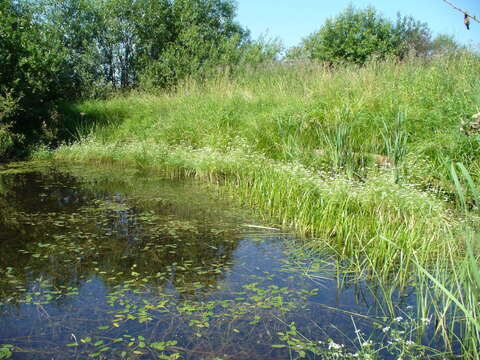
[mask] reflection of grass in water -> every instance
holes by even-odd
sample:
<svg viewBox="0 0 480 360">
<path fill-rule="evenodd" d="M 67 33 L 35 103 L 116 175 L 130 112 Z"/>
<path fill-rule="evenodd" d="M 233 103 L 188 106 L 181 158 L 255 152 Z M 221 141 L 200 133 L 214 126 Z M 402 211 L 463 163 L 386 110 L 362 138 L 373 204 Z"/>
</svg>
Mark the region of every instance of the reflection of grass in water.
<svg viewBox="0 0 480 360">
<path fill-rule="evenodd" d="M 110 357 L 124 352 L 130 358 L 144 354 L 155 352 L 166 339 L 176 339 L 177 343 L 167 342 L 169 354 L 179 352 L 188 358 L 210 356 L 224 352 L 243 354 L 242 346 L 257 341 L 260 335 L 266 347 L 284 341 L 288 344 L 295 343 L 294 351 L 307 350 L 311 347 L 305 338 L 303 344 L 293 338 L 294 334 L 285 324 L 291 322 L 292 315 L 307 305 L 306 299 L 320 290 L 302 291 L 283 286 L 267 285 L 261 284 L 262 276 L 252 275 L 253 282 L 246 284 L 238 291 L 228 291 L 229 299 L 213 300 L 178 299 L 175 293 L 169 294 L 160 288 L 156 289 L 149 284 L 155 283 L 155 279 L 168 278 L 167 274 L 156 273 L 154 277 L 142 275 L 137 266 L 133 266 L 128 274 L 118 274 L 106 271 L 101 268 L 96 270 L 98 275 L 112 281 L 112 290 L 108 296 L 108 303 L 111 307 L 110 311 L 104 309 L 104 315 L 98 317 L 99 324 L 97 331 L 74 330 L 78 340 L 70 343 L 72 350 L 79 354 Z M 282 267 L 286 275 L 298 272 L 304 273 L 302 255 L 298 253 L 294 262 L 297 271 L 287 262 Z M 319 345 L 311 352 L 331 356 L 335 353 L 334 345 L 328 344 L 327 349 Z M 46 298 L 44 294 L 54 293 L 45 288 L 41 294 L 33 300 L 33 304 L 47 305 L 51 299 Z M 318 262 L 314 265 L 307 263 L 308 269 L 316 273 L 321 272 L 325 266 Z M 276 275 L 266 273 L 263 277 L 268 284 Z M 175 288 L 189 296 L 189 286 Z M 202 283 L 192 283 L 193 287 L 202 290 Z M 40 243 L 40 249 L 48 249 L 51 245 Z M 372 352 L 378 347 L 380 343 L 371 346 Z M 255 358 L 255 353 L 252 354 L 241 358 Z M 342 349 L 352 351 L 356 350 L 350 346 Z M 63 296 L 76 296 L 75 292 Z M 178 340 L 178 333 L 184 335 Z M 261 349 L 261 353 L 266 353 L 266 349 Z M 291 336 L 287 339 L 282 333 Z M 193 343 L 188 337 L 196 339 Z M 218 350 L 207 350 L 212 347 Z M 221 339 L 220 343 L 213 339 Z M 186 343 L 194 346 L 186 347 Z M 309 257 L 304 255 L 305 260 Z"/>
<path fill-rule="evenodd" d="M 314 291 L 301 291 L 274 285 L 263 287 L 258 283 L 245 284 L 239 291 L 229 292 L 229 299 L 209 300 L 182 299 L 173 293 L 164 292 L 148 286 L 149 278 L 144 282 L 145 278 L 134 272 L 135 268 L 131 271 L 136 278 L 114 286 L 107 298 L 111 310 L 105 310 L 103 316 L 98 316 L 103 312 L 96 310 L 97 319 L 100 323 L 95 331 L 84 329 L 81 323 L 75 327 L 69 326 L 74 335 L 68 347 L 72 349 L 65 355 L 65 349 L 61 350 L 66 358 L 73 355 L 97 357 L 101 354 L 108 357 L 124 353 L 129 358 L 148 353 L 152 354 L 164 347 L 174 352 L 179 350 L 189 358 L 199 354 L 207 355 L 217 353 L 222 354 L 221 350 L 209 350 L 212 346 L 232 352 L 242 353 L 244 344 L 254 344 L 259 335 L 266 329 L 270 329 L 273 336 L 277 317 L 284 319 L 285 314 L 299 308 L 304 297 L 314 294 Z M 55 293 L 46 288 L 30 304 L 45 307 L 51 300 L 43 295 Z M 180 333 L 180 341 L 164 341 L 170 337 L 178 339 Z M 269 348 L 269 340 L 267 336 L 265 347 Z M 63 296 L 76 296 L 74 292 Z M 59 321 L 52 316 L 51 321 Z M 22 346 L 15 349 L 20 352 Z M 45 309 L 45 316 L 50 317 Z"/>
<path fill-rule="evenodd" d="M 379 319 L 375 322 L 384 329 L 392 327 L 392 331 L 372 344 L 369 339 L 346 346 L 340 346 L 333 340 L 312 341 L 302 335 L 303 329 L 308 321 L 299 321 L 300 330 L 291 322 L 295 317 L 295 313 L 308 305 L 307 298 L 316 294 L 321 290 L 300 291 L 284 286 L 263 286 L 255 276 L 255 282 L 245 284 L 240 290 L 229 292 L 229 299 L 209 300 L 179 299 L 174 293 L 170 294 L 142 286 L 142 276 L 135 281 L 127 281 L 114 287 L 112 292 L 107 296 L 111 311 L 106 310 L 96 330 L 89 330 L 85 335 L 85 330 L 76 329 L 77 339 L 70 343 L 71 351 L 84 356 L 90 355 L 95 357 L 102 353 L 109 358 L 117 354 L 125 353 L 128 359 L 142 354 L 152 354 L 168 339 L 176 339 L 165 344 L 169 354 L 178 352 L 188 358 L 209 358 L 224 352 L 231 354 L 243 354 L 240 358 L 255 358 L 258 350 L 263 354 L 268 354 L 270 344 L 285 344 L 273 346 L 271 356 L 265 358 L 277 358 L 283 353 L 277 351 L 289 349 L 293 354 L 319 354 L 327 358 L 334 358 L 336 354 L 376 354 L 380 356 L 386 352 L 398 355 L 406 351 L 410 354 L 420 354 L 423 348 L 413 344 L 411 339 L 415 330 L 412 323 L 395 320 L 393 325 Z M 400 337 L 402 329 L 410 327 L 408 337 Z M 247 343 L 252 352 L 248 356 L 243 350 Z M 261 337 L 263 346 L 251 348 Z M 274 279 L 274 274 L 266 274 L 265 278 Z M 396 340 L 393 344 L 387 344 L 390 339 Z M 385 347 L 383 353 L 378 349 Z"/>
<path fill-rule="evenodd" d="M 30 214 L 29 222 L 41 224 L 51 232 L 56 230 L 59 234 L 51 234 L 49 240 L 27 243 L 25 247 L 19 250 L 23 258 L 28 257 L 28 268 L 31 276 L 46 274 L 67 282 L 68 273 L 72 279 L 79 276 L 84 278 L 96 273 L 103 277 L 105 282 L 114 285 L 121 281 L 130 280 L 140 273 L 158 274 L 175 271 L 174 281 L 182 284 L 185 278 L 191 281 L 214 285 L 215 279 L 222 275 L 217 266 L 226 267 L 231 261 L 231 253 L 239 239 L 235 231 L 227 229 L 209 229 L 203 222 L 179 220 L 171 216 L 161 216 L 148 213 L 129 213 L 125 204 L 121 206 L 102 201 L 96 203 L 94 207 L 80 207 L 76 216 L 60 214 Z M 123 217 L 118 217 L 115 211 L 121 211 Z M 123 272 L 123 276 L 112 276 Z M 100 263 L 106 268 L 100 270 Z M 53 224 L 53 229 L 47 226 Z"/>
<path fill-rule="evenodd" d="M 376 281 L 382 278 L 370 273 L 372 268 L 355 259 L 349 261 L 335 260 L 336 256 L 329 263 L 312 261 L 312 251 L 308 245 L 303 248 L 295 247 L 293 251 L 293 262 L 290 257 L 286 268 L 295 268 L 320 285 L 327 279 L 332 278 L 332 272 L 337 274 L 339 290 L 349 286 L 360 287 L 364 282 L 375 304 L 373 308 L 384 315 L 379 317 L 369 316 L 369 320 L 381 327 L 386 336 L 382 340 L 371 335 L 359 337 L 346 336 L 346 340 L 337 344 L 332 339 L 328 342 L 305 336 L 294 329 L 282 334 L 284 344 L 277 347 L 287 347 L 301 358 L 304 350 L 320 355 L 324 359 L 340 358 L 345 359 L 383 359 L 388 353 L 394 358 L 400 357 L 408 359 L 456 357 L 451 352 L 467 354 L 467 358 L 476 359 L 479 332 L 478 311 L 480 288 L 477 252 L 474 238 L 471 228 L 466 230 L 467 251 L 464 262 L 459 260 L 451 250 L 449 257 L 429 266 L 428 271 L 413 260 L 419 271 L 412 273 L 415 281 L 411 286 L 408 282 L 399 287 L 398 279 L 393 275 L 392 281 Z M 402 310 L 396 302 L 406 295 L 403 291 L 411 292 L 415 288 L 416 307 L 408 306 Z M 363 315 L 350 312 L 344 309 L 327 306 L 330 310 L 351 315 L 353 319 L 363 318 Z M 392 332 L 393 327 L 387 322 L 395 319 L 396 330 Z M 439 353 L 440 347 L 444 348 L 445 353 Z M 354 348 L 350 347 L 344 346 L 350 342 Z"/>
<path fill-rule="evenodd" d="M 174 178 L 192 175 L 208 180 L 225 184 L 230 191 L 265 215 L 272 216 L 304 233 L 321 237 L 320 244 L 327 238 L 331 245 L 346 256 L 353 256 L 364 253 L 368 255 L 368 260 L 381 276 L 401 267 L 400 275 L 407 278 L 413 251 L 417 251 L 424 261 L 441 255 L 449 238 L 451 225 L 454 221 L 446 205 L 442 202 L 412 186 L 403 186 L 394 183 L 388 174 L 373 178 L 367 183 L 357 183 L 341 176 L 331 179 L 327 173 L 318 173 L 300 165 L 287 164 L 270 160 L 260 155 L 236 151 L 226 154 L 207 149 L 191 152 L 183 148 L 167 149 L 153 144 L 149 149 L 150 164 L 167 176 Z M 78 154 L 73 146 L 68 150 L 73 159 L 76 155 L 88 156 L 89 151 L 109 151 L 103 147 L 88 148 L 78 145 Z M 130 154 L 135 153 L 135 145 L 129 148 L 123 147 L 119 155 L 127 164 Z M 402 252 L 385 241 L 383 237 L 391 239 L 402 248 Z M 312 248 L 317 245 L 317 241 L 311 241 Z"/>
<path fill-rule="evenodd" d="M 206 212 L 175 212 L 178 202 L 170 201 L 167 213 L 155 213 L 156 207 L 165 205 L 164 201 L 149 201 L 150 210 L 138 211 L 135 197 L 129 205 L 126 198 L 99 200 L 77 206 L 75 213 L 31 213 L 17 217 L 12 206 L 8 224 L 21 223 L 28 218 L 28 224 L 34 225 L 34 230 L 25 238 L 19 240 L 21 258 L 15 266 L 0 270 L 6 276 L 1 278 L 2 298 L 11 309 L 18 303 L 40 308 L 42 313 L 49 318 L 47 305 L 72 302 L 80 289 L 70 283 L 81 283 L 93 276 L 100 278 L 112 288 L 124 283 L 135 284 L 134 292 L 148 285 L 159 284 L 171 281 L 174 273 L 178 290 L 188 296 L 199 296 L 214 289 L 216 279 L 220 278 L 230 263 L 230 253 L 238 239 L 237 230 L 231 226 L 231 220 L 225 221 L 211 229 L 206 222 Z M 17 253 L 11 253 L 10 259 L 19 257 Z M 128 233 L 131 227 L 137 228 L 136 232 Z M 154 343 L 157 349 L 161 347 L 161 342 Z M 194 204 L 197 209 L 201 208 L 198 202 Z M 218 216 L 214 219 L 218 221 L 223 219 Z M 31 281 L 35 276 L 39 276 L 36 281 Z M 57 319 L 62 325 L 68 318 L 64 321 Z M 194 218 L 188 220 L 187 215 Z"/>
</svg>

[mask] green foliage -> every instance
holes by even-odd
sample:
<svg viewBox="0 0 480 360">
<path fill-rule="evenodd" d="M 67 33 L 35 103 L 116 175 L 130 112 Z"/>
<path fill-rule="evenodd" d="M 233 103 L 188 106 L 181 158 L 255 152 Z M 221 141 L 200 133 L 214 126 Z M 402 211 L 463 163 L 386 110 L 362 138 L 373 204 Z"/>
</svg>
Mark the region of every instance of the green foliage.
<svg viewBox="0 0 480 360">
<path fill-rule="evenodd" d="M 177 80 L 192 75 L 203 74 L 212 67 L 237 63 L 240 55 L 240 47 L 247 42 L 248 34 L 241 26 L 234 22 L 235 8 L 231 0 L 203 0 L 187 1 L 183 0 L 169 1 L 143 0 L 139 1 L 127 0 L 110 0 L 102 2 L 91 0 L 75 1 L 44 0 L 43 5 L 50 31 L 59 39 L 66 50 L 68 64 L 74 71 L 71 75 L 70 83 L 77 85 L 77 94 L 94 95 L 105 90 L 118 88 L 125 89 L 136 87 L 140 84 L 147 87 L 154 86 L 173 86 Z"/>
<path fill-rule="evenodd" d="M 310 35 L 304 42 L 305 50 L 309 55 L 310 58 L 337 63 L 345 61 L 363 64 L 373 55 L 383 56 L 393 55 L 396 49 L 392 32 L 392 25 L 372 8 L 359 11 L 350 6 L 343 12 L 333 19 L 328 19 L 319 32 Z"/>
<path fill-rule="evenodd" d="M 426 289 L 436 284 L 435 295 L 430 298 L 436 308 L 423 310 L 423 318 L 429 318 L 432 310 L 438 317 L 438 331 L 450 341 L 456 327 L 465 323 L 466 329 L 462 341 L 465 354 L 478 354 L 478 234 L 466 243 L 463 216 L 464 207 L 475 208 L 478 196 L 473 186 L 480 178 L 478 136 L 465 136 L 459 129 L 460 122 L 478 112 L 480 61 L 475 54 L 464 52 L 426 61 L 412 56 L 402 61 L 371 61 L 362 67 L 350 66 L 340 67 L 333 72 L 316 63 L 278 64 L 243 72 L 233 77 L 218 76 L 204 81 L 180 82 L 175 92 L 157 95 L 139 94 L 115 97 L 106 101 L 92 100 L 75 105 L 75 110 L 84 112 L 100 125 L 83 132 L 82 141 L 43 155 L 69 162 L 116 163 L 141 169 L 152 168 L 171 178 L 194 176 L 205 181 L 227 185 L 223 188 L 267 217 L 275 217 L 279 223 L 316 238 L 305 241 L 305 247 L 313 252 L 326 245 L 355 263 L 352 275 L 389 279 L 405 284 L 412 275 L 421 280 Z M 406 338 L 395 342 L 389 347 L 397 353 L 419 350 Z M 312 351 L 290 336 L 279 346 L 289 345 L 299 351 Z M 464 163 L 456 172 L 458 181 L 453 180 L 445 163 L 451 161 Z M 192 325 L 203 330 L 209 321 L 199 316 Z M 454 201 L 457 182 L 463 189 L 458 204 Z M 385 158 L 391 160 L 389 165 L 376 162 Z"/>
<path fill-rule="evenodd" d="M 6 149 L 40 141 L 53 145 L 59 141 L 58 137 L 67 133 L 57 129 L 67 128 L 66 119 L 59 119 L 55 104 L 60 100 L 107 96 L 116 89 L 124 90 L 139 87 L 171 87 L 181 79 L 187 77 L 206 78 L 215 68 L 235 66 L 247 58 L 262 58 L 262 46 L 248 40 L 248 32 L 235 22 L 235 6 L 231 0 L 158 1 L 154 0 L 109 0 L 105 1 L 87 0 L 43 0 L 35 2 L 7 0 L 0 3 L 0 82 L 12 99 L 19 99 L 15 104 L 15 112 L 5 97 L 1 98 L 0 113 L 2 118 L 0 154 L 7 155 Z M 23 144 L 16 140 L 24 137 L 28 140 Z M 263 57 L 270 55 L 268 49 Z"/>
<path fill-rule="evenodd" d="M 450 307 L 463 315 L 467 331 L 461 344 L 463 352 L 468 354 L 468 358 L 476 359 L 480 357 L 478 342 L 480 335 L 480 318 L 477 310 L 480 298 L 480 238 L 478 230 L 478 210 L 480 206 L 480 196 L 478 190 L 478 186 L 474 181 L 470 173 L 462 163 L 446 163 L 452 184 L 454 186 L 459 207 L 463 209 L 462 231 L 456 240 L 462 242 L 464 247 L 460 256 L 453 256 L 451 249 L 445 259 L 438 259 L 435 269 L 423 267 L 415 258 L 414 262 L 419 273 L 428 278 L 431 283 L 435 285 L 437 290 L 443 297 L 445 303 L 443 313 L 447 314 Z M 444 314 L 439 321 L 444 322 Z"/>
<path fill-rule="evenodd" d="M 11 91 L 5 91 L 4 94 L 0 94 L 0 157 L 7 155 L 12 151 L 15 144 L 20 138 L 15 134 L 11 132 L 12 124 L 12 117 L 18 109 L 18 104 L 20 99 L 14 98 Z"/>
<path fill-rule="evenodd" d="M 219 66 L 223 67 L 238 64 L 240 60 L 242 47 L 246 44 L 248 34 L 241 26 L 234 22 L 235 8 L 231 1 L 214 0 L 206 1 L 195 1 L 177 0 L 172 3 L 169 10 L 171 22 L 168 26 L 170 30 L 169 36 L 170 41 L 164 44 L 163 51 L 156 51 L 142 58 L 143 69 L 140 74 L 144 86 L 164 87 L 174 84 L 180 79 L 191 76 L 201 79 L 206 76 L 213 70 Z"/>
<path fill-rule="evenodd" d="M 272 61 L 278 59 L 279 54 L 283 51 L 284 47 L 282 41 L 277 38 L 268 38 L 265 36 L 261 36 L 258 40 L 252 41 L 245 47 L 245 51 L 242 55 L 245 57 L 244 62 L 248 64 L 260 64 L 266 61 Z"/>
<path fill-rule="evenodd" d="M 393 29 L 394 43 L 396 47 L 395 55 L 399 56 L 401 58 L 405 57 L 407 54 L 412 53 L 417 56 L 421 55 L 424 56 L 429 54 L 431 50 L 431 32 L 426 23 L 419 22 L 410 16 L 402 16 L 397 13 L 397 19 Z"/>
<path fill-rule="evenodd" d="M 385 58 L 391 56 L 403 57 L 412 50 L 419 54 L 425 54 L 429 51 L 430 32 L 427 25 L 419 22 L 410 17 L 403 17 L 399 15 L 395 25 L 371 7 L 361 10 L 350 6 L 334 18 L 328 19 L 319 31 L 312 34 L 303 41 L 300 47 L 295 48 L 290 51 L 290 57 L 306 57 L 332 63 L 338 63 L 349 62 L 359 64 L 363 64 L 373 57 Z"/>
<path fill-rule="evenodd" d="M 0 126 L 3 127 L 8 126 L 8 120 L 18 109 L 18 104 L 20 100 L 19 98 L 14 98 L 11 91 L 5 90 L 3 95 L 0 92 Z"/>
<path fill-rule="evenodd" d="M 38 16 L 38 8 L 29 2 L 8 1 L 0 2 L 0 82 L 3 88 L 0 97 L 0 126 L 1 136 L 0 157 L 5 157 L 9 148 L 19 145 L 19 141 L 24 135 L 37 139 L 43 135 L 43 131 L 50 128 L 50 121 L 48 115 L 52 102 L 64 95 L 65 81 L 63 77 L 65 66 L 60 45 L 55 39 L 48 36 Z"/>
<path fill-rule="evenodd" d="M 414 58 L 399 64 L 393 61 L 371 63 L 359 69 L 355 67 L 338 69 L 334 74 L 315 64 L 269 66 L 243 73 L 232 79 L 219 76 L 206 81 L 182 83 L 174 94 L 154 96 L 145 94 L 77 104 L 75 109 L 86 113 L 100 125 L 84 132 L 80 143 L 59 149 L 53 156 L 58 159 L 113 162 L 164 169 L 175 174 L 195 174 L 211 179 L 229 179 L 241 189 L 246 201 L 304 232 L 339 241 L 342 253 L 348 253 L 357 248 L 371 249 L 367 243 L 380 234 L 405 245 L 409 251 L 427 246 L 442 246 L 443 226 L 432 220 L 449 218 L 441 209 L 455 204 L 444 202 L 453 196 L 448 171 L 443 165 L 446 158 L 464 162 L 475 182 L 480 176 L 474 138 L 463 135 L 457 128 L 463 115 L 477 112 L 476 81 L 464 81 L 479 73 L 478 57 L 467 54 L 424 62 Z M 372 248 L 371 262 L 389 268 L 399 254 L 381 240 L 382 252 Z M 108 114 L 109 122 L 104 122 L 103 114 Z M 432 195 L 434 202 L 427 201 Z"/>
<path fill-rule="evenodd" d="M 56 54 L 64 60 L 65 69 L 63 76 L 63 91 L 62 98 L 76 98 L 94 95 L 103 84 L 102 80 L 103 76 L 102 57 L 100 46 L 101 35 L 104 29 L 104 21 L 99 2 L 84 0 L 68 0 L 64 1 L 56 0 L 43 0 L 36 12 L 44 18 L 43 31 L 48 33 L 51 38 L 60 44 L 62 51 Z"/>
</svg>

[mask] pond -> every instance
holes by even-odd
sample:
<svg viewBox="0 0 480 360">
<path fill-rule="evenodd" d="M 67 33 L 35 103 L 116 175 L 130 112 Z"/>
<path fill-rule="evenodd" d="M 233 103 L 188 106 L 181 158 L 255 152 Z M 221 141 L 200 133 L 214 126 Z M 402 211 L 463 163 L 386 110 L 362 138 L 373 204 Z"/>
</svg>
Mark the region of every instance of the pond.
<svg viewBox="0 0 480 360">
<path fill-rule="evenodd" d="M 276 359 L 355 357 L 362 353 L 379 352 L 385 358 L 395 358 L 406 348 L 420 356 L 426 349 L 413 343 L 439 347 L 427 320 L 421 332 L 412 320 L 417 312 L 415 288 L 398 289 L 362 279 L 344 269 L 327 247 L 321 256 L 307 254 L 302 245 L 304 240 L 272 228 L 214 188 L 189 180 L 166 180 L 154 174 L 126 169 L 27 164 L 10 164 L 0 168 L 0 358 L 30 359 Z"/>
</svg>

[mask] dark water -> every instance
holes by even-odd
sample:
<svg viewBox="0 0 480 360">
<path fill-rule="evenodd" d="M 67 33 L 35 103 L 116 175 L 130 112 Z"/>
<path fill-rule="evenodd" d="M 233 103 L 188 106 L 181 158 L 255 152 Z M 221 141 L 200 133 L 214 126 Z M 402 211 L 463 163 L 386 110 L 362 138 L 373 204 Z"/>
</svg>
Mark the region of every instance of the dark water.
<svg viewBox="0 0 480 360">
<path fill-rule="evenodd" d="M 380 288 L 378 284 L 355 280 L 359 277 L 343 272 L 331 254 L 312 257 L 302 251 L 301 241 L 289 235 L 248 225 L 263 225 L 261 221 L 230 203 L 214 191 L 192 181 L 168 181 L 152 175 L 129 170 L 29 165 L 5 166 L 0 171 L 0 358 L 10 356 L 16 359 L 265 359 L 326 358 L 335 351 L 342 354 L 357 353 L 365 346 L 381 347 L 384 358 L 397 356 L 395 348 L 402 341 L 419 341 L 429 345 L 430 336 L 421 337 L 408 319 L 416 312 L 414 288 L 402 291 L 392 288 Z M 403 340 L 395 340 L 401 330 Z M 369 338 L 374 345 L 365 344 Z"/>
</svg>

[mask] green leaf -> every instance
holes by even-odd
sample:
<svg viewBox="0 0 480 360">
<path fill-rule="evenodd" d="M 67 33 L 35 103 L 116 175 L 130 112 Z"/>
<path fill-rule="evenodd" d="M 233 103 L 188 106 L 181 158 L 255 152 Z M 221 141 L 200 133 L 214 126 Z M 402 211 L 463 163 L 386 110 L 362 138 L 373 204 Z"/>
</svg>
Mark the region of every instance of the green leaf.
<svg viewBox="0 0 480 360">
<path fill-rule="evenodd" d="M 151 347 L 157 350 L 161 351 L 165 350 L 166 346 L 167 345 L 163 342 L 154 342 L 150 344 L 150 348 Z"/>
</svg>

